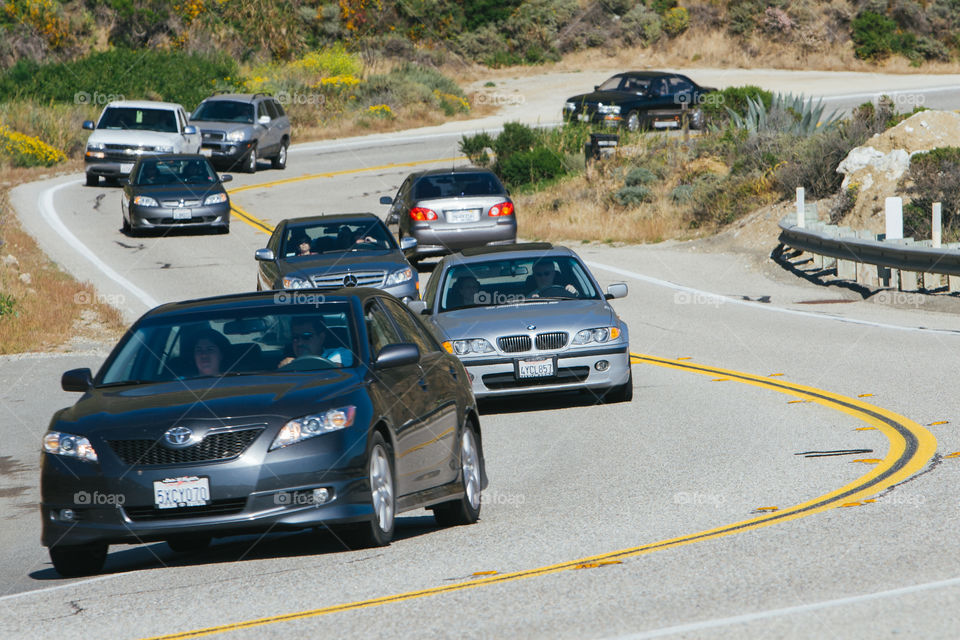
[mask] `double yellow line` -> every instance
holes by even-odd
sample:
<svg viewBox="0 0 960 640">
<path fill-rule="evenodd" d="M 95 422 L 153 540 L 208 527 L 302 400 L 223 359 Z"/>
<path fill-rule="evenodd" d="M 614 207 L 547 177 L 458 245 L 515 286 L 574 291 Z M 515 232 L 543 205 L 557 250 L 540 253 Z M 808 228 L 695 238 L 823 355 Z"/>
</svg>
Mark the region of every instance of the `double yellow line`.
<svg viewBox="0 0 960 640">
<path fill-rule="evenodd" d="M 936 438 L 921 425 L 902 416 L 859 400 L 814 388 L 741 372 L 641 354 L 631 354 L 632 363 L 654 365 L 703 375 L 716 376 L 789 395 L 845 413 L 874 427 L 886 436 L 890 444 L 886 457 L 871 471 L 841 488 L 803 503 L 746 520 L 683 536 L 552 565 L 338 605 L 226 624 L 156 637 L 151 640 L 180 640 L 310 618 L 346 611 L 374 607 L 464 590 L 484 587 L 572 570 L 619 563 L 624 559 L 744 532 L 808 516 L 839 506 L 868 498 L 907 479 L 922 470 L 936 451 Z"/>
</svg>

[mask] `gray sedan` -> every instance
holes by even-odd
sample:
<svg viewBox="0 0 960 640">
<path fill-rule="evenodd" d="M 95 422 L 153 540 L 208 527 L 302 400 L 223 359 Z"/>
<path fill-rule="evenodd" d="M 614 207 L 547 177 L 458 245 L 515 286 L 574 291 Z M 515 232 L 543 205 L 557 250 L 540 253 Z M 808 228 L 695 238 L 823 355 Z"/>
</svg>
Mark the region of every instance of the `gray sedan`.
<svg viewBox="0 0 960 640">
<path fill-rule="evenodd" d="M 431 170 L 412 174 L 405 179 L 394 198 L 384 197 L 379 202 L 392 206 L 387 218 L 387 224 L 397 224 L 399 238 L 411 237 L 417 239 L 417 246 L 405 252 L 412 263 L 425 256 L 441 256 L 464 248 L 511 244 L 516 241 L 517 226 L 513 202 L 504 186 L 493 172 L 483 168 L 467 167 L 463 168 Z"/>
<path fill-rule="evenodd" d="M 501 247 L 470 249 L 443 258 L 427 283 L 420 306 L 430 326 L 448 351 L 458 356 L 467 368 L 476 397 L 560 390 L 589 390 L 609 401 L 631 401 L 633 390 L 627 327 L 607 301 L 627 295 L 626 283 L 610 284 L 605 293 L 574 251 L 547 243 L 532 243 Z"/>
</svg>

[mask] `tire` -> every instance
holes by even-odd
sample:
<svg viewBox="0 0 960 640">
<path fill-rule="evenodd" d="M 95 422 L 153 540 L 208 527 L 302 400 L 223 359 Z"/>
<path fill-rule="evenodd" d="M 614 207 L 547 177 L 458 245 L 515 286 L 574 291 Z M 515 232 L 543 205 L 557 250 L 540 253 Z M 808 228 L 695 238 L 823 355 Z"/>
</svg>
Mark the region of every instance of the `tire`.
<svg viewBox="0 0 960 640">
<path fill-rule="evenodd" d="M 243 172 L 252 174 L 256 173 L 258 157 L 257 154 L 257 148 L 255 144 L 248 153 L 244 161 Z"/>
<path fill-rule="evenodd" d="M 201 551 L 209 547 L 211 540 L 211 536 L 181 536 L 166 540 L 167 545 L 175 552 L 182 553 Z"/>
<path fill-rule="evenodd" d="M 482 503 L 481 495 L 482 489 L 482 459 L 473 428 L 468 425 L 463 430 L 460 443 L 460 458 L 461 462 L 460 481 L 464 491 L 464 496 L 457 500 L 436 505 L 432 507 L 436 522 L 441 526 L 453 526 L 473 524 L 478 521 Z"/>
<path fill-rule="evenodd" d="M 98 186 L 101 178 L 97 175 L 86 173 L 85 176 L 85 185 L 89 187 L 93 187 Z"/>
<path fill-rule="evenodd" d="M 126 217 L 122 217 L 122 232 L 128 235 L 132 235 L 132 228 Z"/>
<path fill-rule="evenodd" d="M 636 111 L 632 111 L 628 113 L 625 122 L 625 128 L 629 131 L 634 132 L 639 131 L 640 127 L 640 114 Z"/>
<path fill-rule="evenodd" d="M 377 547 L 389 545 L 393 537 L 396 511 L 396 496 L 394 478 L 394 466 L 391 452 L 380 432 L 375 432 L 372 438 L 366 465 L 371 494 L 371 504 L 375 515 L 370 521 L 349 527 L 345 531 L 355 544 L 360 547 Z"/>
<path fill-rule="evenodd" d="M 278 154 L 271 160 L 273 169 L 281 170 L 285 169 L 287 161 L 288 143 L 285 139 L 281 144 Z"/>
<path fill-rule="evenodd" d="M 697 130 L 703 129 L 705 122 L 705 116 L 702 109 L 698 108 L 688 115 L 690 129 Z"/>
<path fill-rule="evenodd" d="M 97 574 L 102 570 L 107 555 L 108 545 L 94 543 L 83 545 L 67 545 L 50 547 L 48 551 L 55 570 L 63 577 L 74 577 Z"/>
<path fill-rule="evenodd" d="M 603 397 L 603 401 L 608 404 L 612 403 L 631 402 L 633 395 L 633 385 L 632 368 L 627 381 L 625 384 L 613 387 L 606 392 Z"/>
</svg>

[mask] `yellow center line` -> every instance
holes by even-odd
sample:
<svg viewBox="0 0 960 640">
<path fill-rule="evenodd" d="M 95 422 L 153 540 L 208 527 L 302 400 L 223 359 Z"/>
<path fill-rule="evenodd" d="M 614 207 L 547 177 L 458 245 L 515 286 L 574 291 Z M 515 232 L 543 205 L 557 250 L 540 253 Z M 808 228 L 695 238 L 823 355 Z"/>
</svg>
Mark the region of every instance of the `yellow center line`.
<svg viewBox="0 0 960 640">
<path fill-rule="evenodd" d="M 802 398 L 845 413 L 877 428 L 886 436 L 890 444 L 887 455 L 876 467 L 847 485 L 803 503 L 764 514 L 758 517 L 679 537 L 547 566 L 354 602 L 231 623 L 156 637 L 150 640 L 180 640 L 316 617 L 344 611 L 361 609 L 547 575 L 580 568 L 587 564 L 601 564 L 740 533 L 808 516 L 868 498 L 907 479 L 922 470 L 936 451 L 936 438 L 917 422 L 887 410 L 856 399 L 811 387 L 771 379 L 767 377 L 644 355 L 631 353 L 631 361 L 712 376 L 721 375 L 735 381 Z"/>
</svg>

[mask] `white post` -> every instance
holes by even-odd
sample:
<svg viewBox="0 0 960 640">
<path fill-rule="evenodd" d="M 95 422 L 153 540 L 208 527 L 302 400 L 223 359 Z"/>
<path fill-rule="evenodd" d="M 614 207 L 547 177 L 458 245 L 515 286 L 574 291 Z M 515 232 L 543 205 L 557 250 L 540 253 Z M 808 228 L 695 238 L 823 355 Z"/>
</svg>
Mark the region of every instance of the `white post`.
<svg viewBox="0 0 960 640">
<path fill-rule="evenodd" d="M 887 197 L 885 200 L 885 216 L 886 238 L 887 240 L 903 238 L 903 225 L 902 198 L 898 197 Z"/>
<path fill-rule="evenodd" d="M 796 187 L 796 194 L 797 218 L 797 226 L 801 228 L 805 228 L 805 191 L 803 187 Z"/>
<path fill-rule="evenodd" d="M 942 240 L 942 206 L 940 202 L 934 202 L 932 209 L 932 248 L 941 248 Z"/>
</svg>

